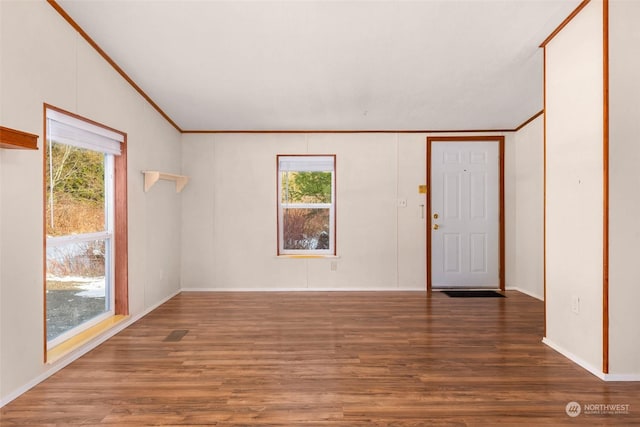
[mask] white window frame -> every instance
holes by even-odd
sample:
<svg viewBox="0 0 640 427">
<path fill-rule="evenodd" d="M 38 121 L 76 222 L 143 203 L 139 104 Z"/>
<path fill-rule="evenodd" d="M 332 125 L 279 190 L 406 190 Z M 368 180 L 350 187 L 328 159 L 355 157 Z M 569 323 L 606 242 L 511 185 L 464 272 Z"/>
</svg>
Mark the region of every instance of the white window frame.
<svg viewBox="0 0 640 427">
<path fill-rule="evenodd" d="M 105 258 L 105 300 L 108 304 L 107 309 L 102 313 L 89 320 L 82 323 L 46 342 L 47 352 L 65 341 L 115 315 L 115 246 L 114 242 L 115 210 L 114 181 L 115 169 L 114 155 L 120 155 L 120 145 L 124 140 L 123 136 L 104 128 L 51 109 L 46 108 L 47 128 L 47 148 L 50 152 L 53 142 L 76 147 L 104 153 L 105 217 L 105 231 L 85 233 L 46 238 L 46 247 L 52 247 L 97 240 L 105 240 L 105 250 L 107 254 Z"/>
<path fill-rule="evenodd" d="M 277 191 L 278 221 L 278 255 L 291 256 L 299 255 L 304 256 L 336 256 L 336 155 L 325 155 L 304 154 L 302 155 L 277 155 Z M 329 209 L 329 249 L 284 249 L 284 229 L 283 222 L 285 209 L 292 209 L 290 208 L 309 209 Z M 282 203 L 282 172 L 284 171 L 316 171 L 331 172 L 331 203 Z"/>
</svg>

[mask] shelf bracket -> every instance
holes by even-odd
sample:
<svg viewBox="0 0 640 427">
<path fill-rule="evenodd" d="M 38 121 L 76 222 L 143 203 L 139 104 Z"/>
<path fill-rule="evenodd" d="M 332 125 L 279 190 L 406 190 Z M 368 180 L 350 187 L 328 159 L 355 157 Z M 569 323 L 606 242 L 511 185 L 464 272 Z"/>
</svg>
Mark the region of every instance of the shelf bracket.
<svg viewBox="0 0 640 427">
<path fill-rule="evenodd" d="M 189 177 L 181 175 L 166 173 L 158 171 L 141 171 L 144 175 L 144 191 L 148 192 L 158 180 L 164 180 L 175 181 L 176 187 L 176 192 L 180 193 L 189 181 Z"/>
</svg>

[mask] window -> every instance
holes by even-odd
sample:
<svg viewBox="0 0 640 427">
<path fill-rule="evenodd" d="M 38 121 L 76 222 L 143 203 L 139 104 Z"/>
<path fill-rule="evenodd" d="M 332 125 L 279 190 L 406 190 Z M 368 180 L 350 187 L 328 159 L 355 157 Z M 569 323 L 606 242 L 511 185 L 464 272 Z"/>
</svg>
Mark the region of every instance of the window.
<svg viewBox="0 0 640 427">
<path fill-rule="evenodd" d="M 278 255 L 336 255 L 335 228 L 335 155 L 277 155 L 278 175 Z"/>
<path fill-rule="evenodd" d="M 46 122 L 45 183 L 46 275 L 45 279 L 46 297 L 45 304 L 47 350 L 52 348 L 82 331 L 116 314 L 127 314 L 126 292 L 126 215 L 126 190 L 116 205 L 116 182 L 126 182 L 125 135 L 121 133 L 51 107 L 45 107 Z M 122 251 L 118 260 L 114 257 L 115 250 Z M 115 229 L 119 226 L 120 231 L 116 237 Z M 116 287 L 116 275 L 119 279 Z"/>
</svg>

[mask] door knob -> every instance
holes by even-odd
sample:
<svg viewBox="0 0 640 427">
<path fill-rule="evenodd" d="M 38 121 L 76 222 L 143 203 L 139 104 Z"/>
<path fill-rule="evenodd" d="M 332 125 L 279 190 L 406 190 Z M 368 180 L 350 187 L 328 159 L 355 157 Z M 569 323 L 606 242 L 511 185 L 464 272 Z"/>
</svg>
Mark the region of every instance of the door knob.
<svg viewBox="0 0 640 427">
<path fill-rule="evenodd" d="M 434 230 L 438 230 L 439 229 L 439 225 L 437 224 L 433 224 L 433 228 Z"/>
</svg>

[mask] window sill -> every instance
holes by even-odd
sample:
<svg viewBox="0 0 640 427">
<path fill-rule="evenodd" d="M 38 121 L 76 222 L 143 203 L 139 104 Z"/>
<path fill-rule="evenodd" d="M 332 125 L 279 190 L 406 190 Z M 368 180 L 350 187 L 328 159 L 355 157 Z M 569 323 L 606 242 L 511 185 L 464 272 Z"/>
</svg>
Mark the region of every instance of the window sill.
<svg viewBox="0 0 640 427">
<path fill-rule="evenodd" d="M 283 258 L 304 259 L 336 259 L 340 258 L 340 256 L 334 255 L 310 255 L 312 254 L 306 255 L 281 254 L 276 256 L 278 258 Z"/>
<path fill-rule="evenodd" d="M 84 345 L 98 336 L 126 320 L 130 316 L 120 315 L 115 315 L 93 326 L 73 337 L 59 344 L 46 352 L 46 363 L 51 364 Z"/>
</svg>

